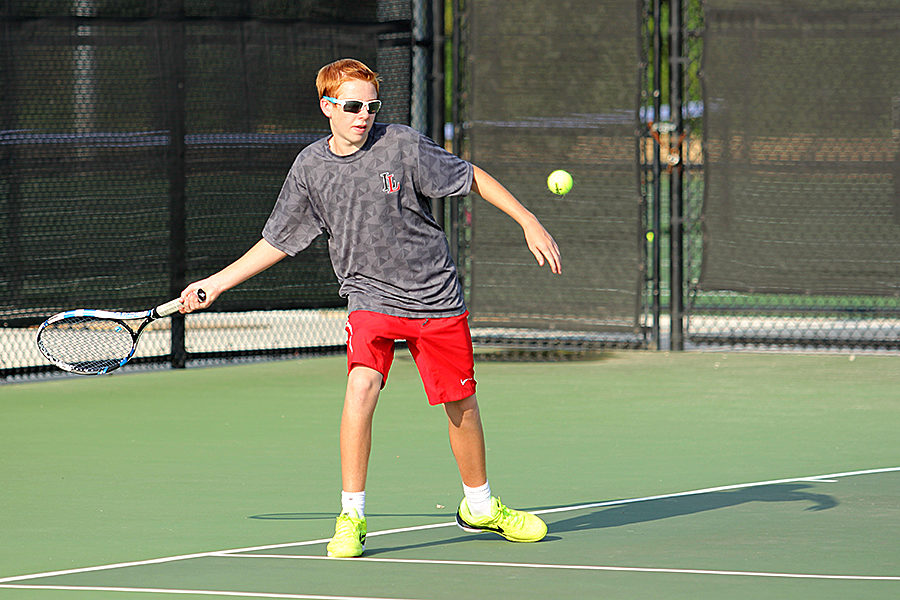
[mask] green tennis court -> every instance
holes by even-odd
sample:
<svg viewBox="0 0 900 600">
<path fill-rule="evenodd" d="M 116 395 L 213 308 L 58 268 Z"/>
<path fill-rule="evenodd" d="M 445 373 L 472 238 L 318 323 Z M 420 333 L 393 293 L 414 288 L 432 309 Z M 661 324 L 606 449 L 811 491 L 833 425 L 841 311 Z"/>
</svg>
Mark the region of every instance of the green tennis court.
<svg viewBox="0 0 900 600">
<path fill-rule="evenodd" d="M 492 488 L 508 505 L 542 512 L 550 531 L 544 542 L 520 545 L 460 531 L 452 521 L 462 491 L 446 438 L 444 411 L 426 405 L 414 365 L 407 359 L 397 360 L 377 410 L 367 507 L 370 534 L 363 559 L 324 559 L 340 498 L 337 431 L 345 378 L 343 357 L 339 357 L 0 385 L 0 532 L 0 598 L 402 598 L 895 598 L 900 596 L 900 402 L 900 357 L 880 356 L 634 352 L 563 362 L 481 360 L 477 366 Z"/>
</svg>

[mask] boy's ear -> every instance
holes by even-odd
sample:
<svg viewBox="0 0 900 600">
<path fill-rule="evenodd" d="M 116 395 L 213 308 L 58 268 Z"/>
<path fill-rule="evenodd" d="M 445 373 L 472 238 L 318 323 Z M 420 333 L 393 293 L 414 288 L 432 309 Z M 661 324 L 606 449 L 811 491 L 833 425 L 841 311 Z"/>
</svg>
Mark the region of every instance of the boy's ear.
<svg viewBox="0 0 900 600">
<path fill-rule="evenodd" d="M 331 118 L 334 105 L 330 102 L 321 97 L 320 102 L 320 108 L 326 118 Z"/>
</svg>

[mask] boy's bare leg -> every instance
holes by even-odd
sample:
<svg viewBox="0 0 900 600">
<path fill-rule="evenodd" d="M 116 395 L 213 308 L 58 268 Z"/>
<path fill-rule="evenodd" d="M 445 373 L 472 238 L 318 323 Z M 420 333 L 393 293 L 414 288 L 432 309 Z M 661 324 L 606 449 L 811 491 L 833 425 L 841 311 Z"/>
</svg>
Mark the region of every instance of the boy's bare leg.
<svg viewBox="0 0 900 600">
<path fill-rule="evenodd" d="M 478 487 L 484 485 L 487 481 L 485 449 L 484 435 L 476 396 L 474 395 L 459 401 L 445 403 L 444 407 L 448 417 L 450 445 L 458 466 L 462 481 L 468 487 Z"/>
<path fill-rule="evenodd" d="M 382 375 L 373 369 L 362 366 L 356 366 L 350 371 L 342 416 L 340 434 L 342 486 L 344 492 L 360 492 L 365 490 L 368 463 L 371 447 L 373 417 L 382 382 Z"/>
<path fill-rule="evenodd" d="M 449 420 L 450 441 L 465 488 L 465 499 L 460 504 L 456 517 L 457 523 L 463 530 L 476 533 L 491 531 L 515 542 L 534 542 L 543 539 L 547 532 L 547 526 L 540 518 L 530 513 L 509 508 L 502 505 L 496 496 L 485 498 L 480 494 L 490 494 L 487 483 L 484 436 L 476 397 L 473 395 L 463 400 L 444 404 Z M 482 506 L 486 500 L 488 505 Z"/>
</svg>

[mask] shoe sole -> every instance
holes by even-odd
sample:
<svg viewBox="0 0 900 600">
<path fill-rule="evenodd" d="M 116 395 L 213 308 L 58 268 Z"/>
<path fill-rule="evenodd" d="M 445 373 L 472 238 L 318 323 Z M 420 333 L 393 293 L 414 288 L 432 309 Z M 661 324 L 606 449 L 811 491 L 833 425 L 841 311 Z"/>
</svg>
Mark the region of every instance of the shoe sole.
<svg viewBox="0 0 900 600">
<path fill-rule="evenodd" d="M 345 555 L 337 555 L 327 550 L 326 556 L 333 558 L 355 558 L 360 556 L 364 553 L 365 549 L 365 545 L 363 545 L 361 550 L 360 550 L 359 554 Z"/>
</svg>

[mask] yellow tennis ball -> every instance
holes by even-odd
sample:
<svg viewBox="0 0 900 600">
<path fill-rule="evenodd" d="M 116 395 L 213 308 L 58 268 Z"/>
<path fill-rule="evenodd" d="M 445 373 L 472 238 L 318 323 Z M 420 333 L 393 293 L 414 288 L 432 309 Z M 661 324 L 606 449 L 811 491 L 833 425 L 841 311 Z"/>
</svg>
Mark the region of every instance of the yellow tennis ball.
<svg viewBox="0 0 900 600">
<path fill-rule="evenodd" d="M 547 185 L 551 192 L 558 195 L 564 195 L 570 192 L 574 184 L 572 176 L 565 170 L 560 169 L 552 172 L 547 179 Z"/>
</svg>

